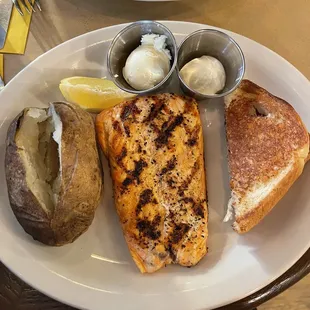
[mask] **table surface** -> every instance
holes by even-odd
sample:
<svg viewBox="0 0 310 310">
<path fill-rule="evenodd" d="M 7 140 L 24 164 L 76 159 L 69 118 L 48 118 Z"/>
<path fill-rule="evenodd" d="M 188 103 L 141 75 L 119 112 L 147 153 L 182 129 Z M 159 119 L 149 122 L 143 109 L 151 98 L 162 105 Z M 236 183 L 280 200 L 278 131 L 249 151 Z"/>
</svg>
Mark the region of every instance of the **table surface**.
<svg viewBox="0 0 310 310">
<path fill-rule="evenodd" d="M 5 81 L 7 82 L 33 60 L 46 51 L 63 42 L 79 35 L 93 30 L 111 25 L 143 19 L 190 21 L 224 28 L 248 37 L 268 47 L 285 58 L 310 79 L 310 59 L 309 55 L 310 43 L 309 31 L 310 27 L 310 0 L 189 0 L 174 2 L 140 2 L 128 0 L 41 0 L 44 13 L 34 13 L 25 55 L 20 56 L 12 55 L 5 55 Z M 0 309 L 7 310 L 24 309 L 22 310 L 72 309 L 46 297 L 25 284 L 0 264 Z M 232 305 L 223 309 L 232 310 L 251 309 L 277 294 L 303 277 L 310 268 L 310 250 L 306 255 L 287 273 L 277 280 L 276 285 L 272 284 L 250 298 L 246 298 L 236 305 Z M 310 309 L 299 304 L 296 308 L 275 305 L 271 300 L 266 309 Z M 308 287 L 304 290 L 309 292 L 309 281 L 303 281 Z M 295 292 L 294 297 L 302 295 Z M 305 294 L 305 298 L 309 301 L 309 297 Z"/>
</svg>

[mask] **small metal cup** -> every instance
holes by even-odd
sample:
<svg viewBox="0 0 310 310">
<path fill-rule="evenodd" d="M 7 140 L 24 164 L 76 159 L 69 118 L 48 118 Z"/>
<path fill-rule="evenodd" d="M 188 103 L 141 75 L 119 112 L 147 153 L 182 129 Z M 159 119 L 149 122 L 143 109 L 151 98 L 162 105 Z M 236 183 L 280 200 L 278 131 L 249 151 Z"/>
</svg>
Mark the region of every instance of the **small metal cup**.
<svg viewBox="0 0 310 310">
<path fill-rule="evenodd" d="M 167 86 L 170 82 L 174 70 L 176 66 L 177 58 L 177 46 L 175 38 L 168 28 L 160 23 L 153 21 L 144 20 L 142 21 L 134 22 L 119 32 L 113 40 L 108 51 L 107 66 L 112 79 L 117 86 L 123 90 L 132 93 L 140 95 L 145 95 L 153 93 Z M 171 69 L 163 80 L 152 88 L 147 90 L 137 90 L 130 86 L 125 80 L 122 72 L 128 57 L 132 51 L 140 45 L 142 35 L 151 34 L 151 33 L 155 34 L 164 35 L 167 37 L 166 44 L 167 42 L 167 47 L 170 51 L 171 55 Z"/>
<path fill-rule="evenodd" d="M 243 53 L 238 44 L 228 35 L 220 31 L 211 29 L 203 29 L 192 33 L 184 39 L 179 48 L 178 52 L 177 71 L 181 86 L 184 93 L 199 100 L 223 97 L 230 93 L 238 87 L 245 73 L 245 61 Z M 202 94 L 190 88 L 182 79 L 180 75 L 180 71 L 184 65 L 193 59 L 198 58 L 205 55 L 215 57 L 221 62 L 224 67 L 226 74 L 226 83 L 223 90 L 213 95 L 208 95 Z"/>
</svg>

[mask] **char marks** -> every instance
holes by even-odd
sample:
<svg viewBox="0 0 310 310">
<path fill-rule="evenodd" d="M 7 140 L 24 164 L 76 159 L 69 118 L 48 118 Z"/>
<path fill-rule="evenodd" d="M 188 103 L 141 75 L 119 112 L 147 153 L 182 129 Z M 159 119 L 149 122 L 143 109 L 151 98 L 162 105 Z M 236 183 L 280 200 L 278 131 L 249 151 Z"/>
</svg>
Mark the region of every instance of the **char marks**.
<svg viewBox="0 0 310 310">
<path fill-rule="evenodd" d="M 168 186 L 172 189 L 175 189 L 176 187 L 175 183 L 176 185 L 176 182 L 172 179 L 174 178 L 168 178 L 167 181 Z"/>
<path fill-rule="evenodd" d="M 136 210 L 136 215 L 140 215 L 139 214 L 144 206 L 149 203 L 157 204 L 157 200 L 154 197 L 153 193 L 151 189 L 145 189 L 145 191 L 144 189 L 140 195 L 138 204 Z"/>
<path fill-rule="evenodd" d="M 116 158 L 116 162 L 117 162 L 119 166 L 123 166 L 122 161 L 127 155 L 127 150 L 125 146 L 123 146 L 121 152 Z"/>
<path fill-rule="evenodd" d="M 204 218 L 204 212 L 202 204 L 206 201 L 199 202 L 195 202 L 195 200 L 191 197 L 186 197 L 182 199 L 185 203 L 187 203 L 191 204 L 192 210 L 195 215 L 201 218 Z"/>
<path fill-rule="evenodd" d="M 177 116 L 173 118 L 170 122 L 171 123 L 164 123 L 160 132 L 157 138 L 155 139 L 156 147 L 159 148 L 167 144 L 168 143 L 168 139 L 171 137 L 172 133 L 177 126 L 181 125 L 184 119 L 183 115 L 177 115 Z"/>
<path fill-rule="evenodd" d="M 189 134 L 190 136 L 187 142 L 187 146 L 188 144 L 191 148 L 192 147 L 196 145 L 199 138 L 199 134 L 200 128 L 196 126 L 193 131 Z"/>
<path fill-rule="evenodd" d="M 115 120 L 112 125 L 113 129 L 119 133 L 121 133 L 121 127 L 119 122 Z"/>
<path fill-rule="evenodd" d="M 141 113 L 141 110 L 136 106 L 137 98 L 136 98 L 132 100 L 131 101 L 126 103 L 122 109 L 120 116 L 120 117 L 123 122 L 127 120 L 131 117 L 135 118 L 135 115 Z"/>
<path fill-rule="evenodd" d="M 150 122 L 154 120 L 158 115 L 161 111 L 161 110 L 165 108 L 165 101 L 167 100 L 161 99 L 156 99 L 159 97 L 155 96 L 153 96 L 151 97 L 154 103 L 152 104 L 150 112 L 148 116 L 145 120 L 145 122 Z"/>
<path fill-rule="evenodd" d="M 141 172 L 142 174 L 143 168 L 147 167 L 147 164 L 145 160 L 141 159 L 137 161 L 133 161 L 135 162 L 135 166 L 134 170 L 130 172 L 130 174 L 136 181 L 137 179 L 138 185 L 140 181 L 139 179 Z"/>
<path fill-rule="evenodd" d="M 166 167 L 165 167 L 161 170 L 160 175 L 163 175 L 172 170 L 176 167 L 177 160 L 175 155 L 173 155 L 173 156 L 167 163 Z"/>
<path fill-rule="evenodd" d="M 189 146 L 193 146 L 197 143 L 197 139 L 195 136 L 194 138 L 190 138 L 187 143 Z"/>
<path fill-rule="evenodd" d="M 140 184 L 140 175 L 145 167 L 147 167 L 147 164 L 145 160 L 141 159 L 137 161 L 134 161 L 135 165 L 135 166 L 134 170 L 128 171 L 127 172 L 128 174 L 124 181 L 122 183 L 123 187 L 124 190 L 131 184 L 135 181 L 138 183 L 136 184 Z M 124 191 L 122 192 L 124 193 Z"/>
<path fill-rule="evenodd" d="M 130 137 L 130 129 L 128 125 L 124 125 L 124 130 L 127 137 Z"/>
<path fill-rule="evenodd" d="M 185 234 L 189 231 L 190 227 L 188 224 L 184 223 L 179 223 L 181 224 L 175 224 L 174 230 L 173 231 L 170 237 L 170 240 L 172 244 L 176 244 L 180 242 L 183 238 Z"/>
<path fill-rule="evenodd" d="M 199 163 L 197 160 L 191 170 L 191 172 L 187 178 L 183 182 L 180 186 L 178 192 L 180 196 L 184 196 L 184 191 L 188 188 L 200 167 L 199 168 Z"/>
<path fill-rule="evenodd" d="M 176 262 L 177 258 L 172 246 L 173 245 L 169 243 L 167 249 L 168 252 L 173 262 Z"/>
<path fill-rule="evenodd" d="M 129 177 L 126 177 L 124 181 L 122 183 L 123 187 L 126 188 L 131 184 L 133 183 L 133 179 Z"/>
<path fill-rule="evenodd" d="M 159 225 L 161 220 L 161 216 L 160 215 L 156 215 L 153 220 L 144 219 L 142 220 L 138 220 L 137 223 L 137 228 L 142 236 L 149 238 L 152 240 L 157 240 L 161 235 L 161 233 L 159 229 Z"/>
</svg>

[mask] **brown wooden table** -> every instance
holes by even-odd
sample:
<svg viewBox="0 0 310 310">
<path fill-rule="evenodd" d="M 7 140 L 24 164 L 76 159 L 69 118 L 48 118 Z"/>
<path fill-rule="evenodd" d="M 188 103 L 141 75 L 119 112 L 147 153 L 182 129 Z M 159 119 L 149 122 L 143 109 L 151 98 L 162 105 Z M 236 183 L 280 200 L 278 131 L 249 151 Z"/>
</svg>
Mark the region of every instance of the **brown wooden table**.
<svg viewBox="0 0 310 310">
<path fill-rule="evenodd" d="M 7 82 L 29 63 L 44 52 L 61 43 L 80 34 L 111 25 L 141 19 L 178 20 L 198 22 L 224 28 L 239 33 L 267 46 L 288 60 L 303 73 L 306 77 L 310 78 L 310 60 L 309 56 L 310 44 L 309 30 L 310 26 L 310 0 L 213 0 L 191 0 L 175 2 L 154 3 L 148 2 L 137 2 L 129 0 L 41 0 L 44 12 L 34 14 L 26 52 L 24 56 L 16 56 L 6 55 L 5 60 L 5 81 Z M 0 263 L 0 310 L 30 310 L 73 309 L 50 299 L 22 282 L 5 267 Z M 222 309 L 233 310 L 252 309 L 288 288 L 310 272 L 310 249 L 294 266 L 278 279 L 260 291 L 231 305 L 220 308 Z"/>
</svg>

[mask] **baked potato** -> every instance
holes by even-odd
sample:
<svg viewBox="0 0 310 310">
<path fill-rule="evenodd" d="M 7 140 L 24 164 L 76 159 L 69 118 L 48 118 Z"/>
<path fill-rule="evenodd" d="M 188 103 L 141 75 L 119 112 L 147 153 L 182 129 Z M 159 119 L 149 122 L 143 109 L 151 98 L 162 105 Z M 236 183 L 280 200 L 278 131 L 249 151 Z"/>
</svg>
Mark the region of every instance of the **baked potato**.
<svg viewBox="0 0 310 310">
<path fill-rule="evenodd" d="M 78 237 L 87 230 L 91 223 L 100 200 L 102 189 L 102 172 L 96 142 L 94 123 L 91 115 L 76 105 L 60 102 L 50 104 L 49 108 L 26 108 L 15 118 L 8 129 L 6 145 L 5 168 L 9 199 L 13 211 L 17 219 L 26 232 L 36 240 L 48 245 L 58 246 L 73 242 Z"/>
</svg>

